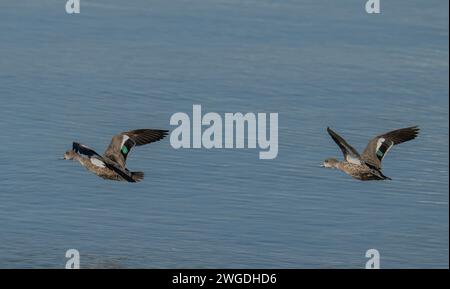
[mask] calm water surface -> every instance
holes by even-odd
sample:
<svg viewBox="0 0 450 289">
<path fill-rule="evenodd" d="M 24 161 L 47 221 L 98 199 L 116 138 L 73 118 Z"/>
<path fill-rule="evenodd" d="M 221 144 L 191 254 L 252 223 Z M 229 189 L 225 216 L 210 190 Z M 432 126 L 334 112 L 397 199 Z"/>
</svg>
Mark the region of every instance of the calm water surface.
<svg viewBox="0 0 450 289">
<path fill-rule="evenodd" d="M 81 266 L 97 268 L 138 267 L 151 268 L 196 267 L 362 268 L 366 262 L 365 251 L 374 247 L 380 251 L 382 267 L 448 267 L 449 229 L 449 105 L 448 0 L 382 1 L 382 15 L 365 14 L 363 1 L 305 1 L 235 0 L 154 1 L 82 0 L 81 15 L 66 15 L 63 0 L 14 1 L 0 0 L 0 7 L 0 203 L 0 268 L 64 268 L 66 249 L 75 248 L 81 252 Z M 75 139 L 102 152 L 114 134 L 129 129 L 148 127 L 172 129 L 169 124 L 170 115 L 179 111 L 191 113 L 193 104 L 201 104 L 204 112 L 279 112 L 279 156 L 273 161 L 260 161 L 256 150 L 173 150 L 168 139 L 134 150 L 128 161 L 130 169 L 146 171 L 146 181 L 136 184 L 106 182 L 73 163 L 58 160 Z M 360 151 L 375 134 L 416 124 L 423 129 L 418 139 L 395 148 L 384 161 L 384 173 L 394 179 L 389 182 L 358 182 L 337 171 L 320 169 L 319 164 L 327 157 L 341 157 L 341 153 L 324 130 L 329 124 Z"/>
</svg>

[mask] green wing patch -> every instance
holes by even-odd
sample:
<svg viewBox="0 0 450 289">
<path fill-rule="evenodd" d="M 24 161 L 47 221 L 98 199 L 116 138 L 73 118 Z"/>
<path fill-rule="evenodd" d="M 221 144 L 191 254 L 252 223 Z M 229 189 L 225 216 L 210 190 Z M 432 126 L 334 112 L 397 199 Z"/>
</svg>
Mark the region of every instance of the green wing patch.
<svg viewBox="0 0 450 289">
<path fill-rule="evenodd" d="M 128 139 L 122 146 L 120 151 L 124 158 L 126 159 L 127 156 L 130 151 L 134 146 L 135 144 L 133 140 L 129 139 Z"/>
</svg>

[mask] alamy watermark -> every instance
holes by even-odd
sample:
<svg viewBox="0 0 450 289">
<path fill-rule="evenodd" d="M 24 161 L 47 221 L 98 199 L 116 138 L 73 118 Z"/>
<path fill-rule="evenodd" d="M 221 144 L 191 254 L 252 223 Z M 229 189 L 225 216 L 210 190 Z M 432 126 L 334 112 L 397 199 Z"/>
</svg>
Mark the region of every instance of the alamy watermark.
<svg viewBox="0 0 450 289">
<path fill-rule="evenodd" d="M 66 2 L 65 9 L 67 14 L 79 14 L 80 12 L 80 0 L 69 0 Z"/>
<path fill-rule="evenodd" d="M 380 0 L 368 0 L 365 4 L 365 9 L 368 14 L 380 14 L 381 12 L 381 5 Z M 79 14 L 80 12 L 80 0 L 67 0 L 65 7 L 66 13 L 69 14 Z"/>
<path fill-rule="evenodd" d="M 80 254 L 78 250 L 76 249 L 70 249 L 66 251 L 65 256 L 65 257 L 69 259 L 66 261 L 65 268 L 68 269 L 80 269 Z M 370 259 L 366 262 L 365 267 L 367 269 L 380 269 L 380 254 L 378 250 L 376 249 L 370 249 L 365 252 L 365 257 Z"/>
<path fill-rule="evenodd" d="M 245 114 L 239 113 L 225 113 L 223 118 L 218 113 L 212 112 L 202 115 L 202 109 L 201 105 L 193 105 L 192 116 L 192 125 L 191 118 L 188 114 L 182 112 L 178 112 L 172 115 L 170 119 L 170 125 L 177 126 L 172 132 L 170 136 L 170 144 L 175 149 L 183 148 L 188 149 L 192 148 L 197 149 L 203 148 L 208 149 L 216 148 L 235 149 L 245 148 L 256 149 L 258 145 L 260 150 L 259 155 L 259 159 L 275 159 L 278 154 L 278 113 L 253 113 L 249 112 Z"/>
<path fill-rule="evenodd" d="M 78 250 L 74 249 L 70 249 L 66 251 L 65 255 L 68 260 L 66 261 L 65 268 L 68 269 L 80 269 L 80 254 Z"/>
<path fill-rule="evenodd" d="M 381 5 L 380 0 L 367 0 L 367 1 L 365 5 L 365 9 L 368 14 L 377 14 L 381 13 Z M 66 13 L 69 14 L 79 14 L 80 12 L 80 0 L 67 0 L 65 7 Z"/>
<path fill-rule="evenodd" d="M 368 14 L 377 14 L 381 13 L 381 7 L 380 0 L 368 0 L 365 5 L 365 9 Z"/>
<path fill-rule="evenodd" d="M 380 269 L 380 254 L 378 250 L 376 249 L 369 249 L 368 251 L 367 249 L 365 256 L 370 259 L 366 262 L 366 264 L 365 268 L 368 269 Z"/>
</svg>

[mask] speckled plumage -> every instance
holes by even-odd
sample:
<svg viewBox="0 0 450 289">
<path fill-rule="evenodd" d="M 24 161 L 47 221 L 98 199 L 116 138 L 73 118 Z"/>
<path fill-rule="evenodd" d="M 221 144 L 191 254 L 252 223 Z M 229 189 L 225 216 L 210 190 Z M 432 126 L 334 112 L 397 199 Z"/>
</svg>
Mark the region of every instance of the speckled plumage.
<svg viewBox="0 0 450 289">
<path fill-rule="evenodd" d="M 74 151 L 75 155 L 74 160 L 78 161 L 79 163 L 89 171 L 104 179 L 120 181 L 126 181 L 125 179 L 118 174 L 113 170 L 105 166 L 105 168 L 94 165 L 89 158 L 83 156 L 75 152 Z"/>
<path fill-rule="evenodd" d="M 124 132 L 114 136 L 111 141 L 103 156 L 100 155 L 92 149 L 84 145 L 74 142 L 72 150 L 68 151 L 64 154 L 64 159 L 77 161 L 89 171 L 104 179 L 120 181 L 137 182 L 141 181 L 144 177 L 144 172 L 131 172 L 126 167 L 126 160 L 128 155 L 132 148 L 161 140 L 167 135 L 168 130 L 143 129 L 139 129 L 131 131 Z"/>
<path fill-rule="evenodd" d="M 338 163 L 337 168 L 342 171 L 354 178 L 360 180 L 381 180 L 385 179 L 379 176 L 375 175 L 369 167 L 365 165 L 360 165 L 354 164 L 344 161 Z"/>
<path fill-rule="evenodd" d="M 368 180 L 390 180 L 390 178 L 382 174 L 381 167 L 381 163 L 385 156 L 393 146 L 413 139 L 417 137 L 419 130 L 417 126 L 396 130 L 380 135 L 372 139 L 367 146 L 362 155 L 361 155 L 339 135 L 329 128 L 327 128 L 327 131 L 340 148 L 344 156 L 344 161 L 339 161 L 335 159 L 328 159 L 323 162 L 323 167 L 339 169 L 356 179 L 365 181 Z"/>
</svg>

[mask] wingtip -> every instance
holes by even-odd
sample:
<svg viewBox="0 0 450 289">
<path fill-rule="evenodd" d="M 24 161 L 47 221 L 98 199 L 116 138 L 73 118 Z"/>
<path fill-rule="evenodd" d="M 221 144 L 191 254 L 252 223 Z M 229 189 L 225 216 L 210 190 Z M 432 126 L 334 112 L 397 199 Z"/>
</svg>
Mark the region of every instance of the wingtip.
<svg viewBox="0 0 450 289">
<path fill-rule="evenodd" d="M 170 130 L 161 130 L 161 133 L 162 139 L 166 137 L 167 135 L 168 137 L 169 131 Z"/>
<path fill-rule="evenodd" d="M 419 135 L 420 129 L 421 128 L 417 125 L 413 126 L 409 128 L 411 129 L 413 134 L 413 138 L 415 138 Z"/>
<path fill-rule="evenodd" d="M 330 136 L 336 136 L 337 134 L 337 133 L 333 131 L 330 127 L 327 127 L 327 131 Z"/>
<path fill-rule="evenodd" d="M 72 145 L 72 150 L 77 151 L 79 149 L 80 145 L 81 144 L 77 142 L 73 142 Z"/>
</svg>

